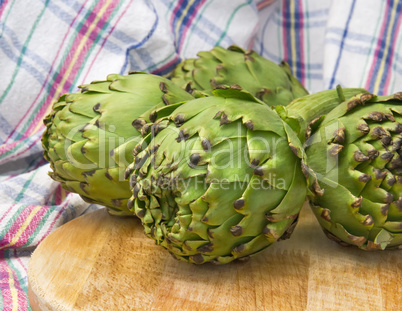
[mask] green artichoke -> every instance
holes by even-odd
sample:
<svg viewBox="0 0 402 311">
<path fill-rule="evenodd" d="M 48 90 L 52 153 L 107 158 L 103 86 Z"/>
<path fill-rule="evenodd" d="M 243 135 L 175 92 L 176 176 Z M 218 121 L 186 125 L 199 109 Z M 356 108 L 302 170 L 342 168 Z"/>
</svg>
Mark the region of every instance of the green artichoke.
<svg viewBox="0 0 402 311">
<path fill-rule="evenodd" d="M 308 93 L 295 77 L 292 76 L 288 65 L 285 61 L 278 65 L 264 58 L 253 51 L 246 51 L 237 46 L 231 46 L 227 49 L 218 46 L 209 51 L 199 52 L 197 59 L 188 59 L 179 64 L 173 72 L 171 76 L 171 80 L 182 88 L 193 89 L 205 92 L 209 94 L 219 85 L 237 85 L 271 106 L 282 105 L 284 106 L 288 104 L 294 99 L 307 95 Z"/>
<path fill-rule="evenodd" d="M 132 149 L 139 142 L 141 137 L 140 133 L 131 123 L 147 110 L 159 106 L 163 106 L 191 99 L 192 96 L 168 80 L 157 76 L 138 72 L 127 76 L 119 75 L 109 75 L 106 81 L 97 81 L 87 85 L 80 86 L 81 93 L 63 95 L 53 106 L 53 110 L 44 120 L 46 127 L 42 140 L 45 158 L 50 162 L 53 172 L 49 173 L 52 178 L 60 182 L 66 190 L 80 194 L 85 201 L 107 206 L 110 213 L 119 215 L 132 214 L 127 208 L 127 201 L 131 194 L 129 182 L 125 180 L 124 172 L 128 164 L 133 161 Z"/>
<path fill-rule="evenodd" d="M 316 195 L 310 195 L 311 206 L 324 231 L 330 239 L 334 240 L 344 245 L 353 245 L 366 250 L 372 250 L 401 247 L 402 243 L 402 134 L 402 92 L 391 96 L 376 96 L 369 94 L 353 97 L 335 108 L 323 118 L 310 125 L 308 132 L 309 139 L 306 143 L 306 151 L 310 168 L 314 170 L 317 175 L 321 190 L 312 191 Z"/>
<path fill-rule="evenodd" d="M 223 264 L 258 252 L 280 239 L 288 238 L 296 225 L 298 214 L 306 198 L 308 167 L 304 164 L 305 158 L 302 143 L 290 125 L 268 106 L 245 91 L 233 86 L 229 88 L 218 88 L 213 91 L 213 96 L 201 98 L 159 109 L 151 113 L 154 124 L 136 121 L 144 126 L 144 132 L 151 131 L 135 149 L 135 161 L 126 171 L 134 194 L 127 204 L 142 221 L 146 234 L 170 252 L 175 258 L 197 264 L 208 262 Z M 297 117 L 304 115 L 303 110 L 314 106 L 310 95 L 296 103 L 303 107 Z M 283 107 L 281 112 L 284 119 L 293 124 L 298 118 L 286 114 Z M 340 103 L 335 90 L 325 93 L 335 103 Z M 353 94 L 360 91 L 353 90 L 348 93 Z"/>
<path fill-rule="evenodd" d="M 171 252 L 176 258 L 199 264 L 206 262 L 227 263 L 237 258 L 252 254 L 265 248 L 281 237 L 285 237 L 291 233 L 306 195 L 306 180 L 301 170 L 302 145 L 290 127 L 273 111 L 266 105 L 245 92 L 232 89 L 225 90 L 217 89 L 212 97 L 200 98 L 186 103 L 177 108 L 166 118 L 162 118 L 151 126 L 151 132 L 142 144 L 150 143 L 136 154 L 135 163 L 129 170 L 135 169 L 131 177 L 134 195 L 129 202 L 129 207 L 134 206 L 135 213 L 142 221 L 146 233 Z M 165 115 L 163 109 L 156 114 Z"/>
</svg>

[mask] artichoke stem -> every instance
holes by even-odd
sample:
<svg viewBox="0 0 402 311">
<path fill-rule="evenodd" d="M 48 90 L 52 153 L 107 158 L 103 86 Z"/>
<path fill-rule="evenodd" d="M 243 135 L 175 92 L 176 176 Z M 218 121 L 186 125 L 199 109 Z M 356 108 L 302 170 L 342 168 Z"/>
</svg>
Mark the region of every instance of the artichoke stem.
<svg viewBox="0 0 402 311">
<path fill-rule="evenodd" d="M 338 84 L 336 88 L 338 95 L 339 100 L 340 98 L 340 102 L 344 102 L 346 100 L 344 95 L 342 87 L 339 85 Z"/>
<path fill-rule="evenodd" d="M 309 123 L 313 120 L 325 115 L 347 99 L 349 99 L 354 96 L 365 93 L 370 93 L 366 90 L 361 88 L 342 88 L 339 86 L 335 89 L 327 90 L 316 93 L 299 98 L 291 102 L 286 108 L 288 120 L 293 119 L 298 119 L 299 129 L 292 128 L 298 133 L 299 138 L 303 141 L 304 134 L 306 131 Z"/>
<path fill-rule="evenodd" d="M 326 114 L 341 103 L 345 101 L 345 97 L 348 99 L 359 94 L 370 93 L 366 90 L 361 88 L 346 88 L 342 89 L 339 85 L 336 89 L 326 90 L 297 99 L 287 106 L 288 116 L 300 117 L 308 123 L 314 119 L 321 116 Z"/>
</svg>

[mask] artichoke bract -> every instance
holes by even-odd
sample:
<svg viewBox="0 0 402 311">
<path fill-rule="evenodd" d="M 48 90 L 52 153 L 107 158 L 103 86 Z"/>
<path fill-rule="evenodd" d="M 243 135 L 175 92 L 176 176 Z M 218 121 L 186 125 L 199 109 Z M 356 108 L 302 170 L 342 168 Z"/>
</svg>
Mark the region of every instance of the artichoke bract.
<svg viewBox="0 0 402 311">
<path fill-rule="evenodd" d="M 150 132 L 135 149 L 135 162 L 127 168 L 134 195 L 127 204 L 143 222 L 145 233 L 170 252 L 175 258 L 198 264 L 208 262 L 223 264 L 258 252 L 280 239 L 289 237 L 297 221 L 297 217 L 306 197 L 307 181 L 302 169 L 304 153 L 302 145 L 295 132 L 268 106 L 247 92 L 234 88 L 213 90 L 214 96 L 200 98 L 157 110 L 151 114 L 158 120 L 147 128 Z"/>
<path fill-rule="evenodd" d="M 132 149 L 141 139 L 140 132 L 132 125 L 133 121 L 146 111 L 157 106 L 163 106 L 191 99 L 192 96 L 168 80 L 158 76 L 137 72 L 127 76 L 114 74 L 108 76 L 106 81 L 96 81 L 90 84 L 80 86 L 82 93 L 64 94 L 53 106 L 53 110 L 44 120 L 46 127 L 42 140 L 45 158 L 50 162 L 52 170 L 49 174 L 52 178 L 60 182 L 66 190 L 80 194 L 85 201 L 107 206 L 111 214 L 119 215 L 132 214 L 127 208 L 127 201 L 131 194 L 129 182 L 125 180 L 124 172 L 128 164 L 133 161 Z"/>
<path fill-rule="evenodd" d="M 187 59 L 178 65 L 171 75 L 171 80 L 182 88 L 193 89 L 206 92 L 210 94 L 218 85 L 239 85 L 240 87 L 271 106 L 282 105 L 284 106 L 288 104 L 294 99 L 307 95 L 308 93 L 298 80 L 293 76 L 287 63 L 283 62 L 278 65 L 264 58 L 254 51 L 250 50 L 246 51 L 237 46 L 232 45 L 227 49 L 220 47 L 215 47 L 210 51 L 203 51 L 198 53 L 198 58 Z"/>
<path fill-rule="evenodd" d="M 351 98 L 335 108 L 322 119 L 310 125 L 308 132 L 309 138 L 306 143 L 306 152 L 310 168 L 314 170 L 317 175 L 321 191 L 310 196 L 311 206 L 324 231 L 329 238 L 344 245 L 353 245 L 366 250 L 372 250 L 401 247 L 402 243 L 402 134 L 402 92 L 391 96 L 375 96 L 371 94 L 365 94 Z"/>
</svg>

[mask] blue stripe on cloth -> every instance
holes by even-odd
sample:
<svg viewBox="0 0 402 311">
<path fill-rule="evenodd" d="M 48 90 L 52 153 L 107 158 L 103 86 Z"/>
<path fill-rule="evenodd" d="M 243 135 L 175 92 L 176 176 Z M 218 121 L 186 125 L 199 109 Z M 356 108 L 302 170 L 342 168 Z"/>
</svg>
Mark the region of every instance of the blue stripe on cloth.
<svg viewBox="0 0 402 311">
<path fill-rule="evenodd" d="M 323 76 L 321 72 L 323 67 L 321 63 L 313 63 L 309 64 L 304 64 L 308 66 L 310 70 L 314 70 L 319 72 L 315 73 L 309 73 L 308 76 L 309 79 L 318 80 L 322 80 Z M 264 50 L 260 51 L 260 55 L 261 55 L 276 63 L 280 63 L 283 59 L 274 54 L 270 53 L 264 46 Z M 261 46 L 259 38 L 255 40 L 255 45 L 260 46 Z"/>
<path fill-rule="evenodd" d="M 302 37 L 299 33 L 303 33 L 304 29 L 304 14 L 302 6 L 302 1 L 295 1 L 296 5 L 295 6 L 294 18 L 295 30 L 299 31 L 295 33 L 295 48 L 304 49 L 304 42 L 301 41 Z M 299 81 L 303 81 L 304 75 L 304 59 L 302 59 L 302 55 L 304 55 L 304 51 L 302 49 L 301 52 L 294 53 L 296 54 L 297 71 L 296 69 L 296 77 Z M 300 19 L 300 15 L 302 16 Z"/>
<path fill-rule="evenodd" d="M 29 73 L 33 77 L 40 83 L 43 83 L 45 80 L 45 76 L 37 69 L 30 64 L 26 62 L 24 58 L 20 58 L 18 54 L 17 56 L 14 52 L 15 48 L 14 50 L 8 41 L 3 39 L 4 40 L 0 40 L 0 49 L 3 51 L 4 55 L 14 63 L 19 65 L 19 69 L 22 69 Z M 3 92 L 3 96 L 4 97 L 0 98 L 0 104 L 1 104 L 6 96 L 5 96 Z M 17 51 L 20 52 L 20 50 Z M 2 90 L 5 91 L 7 90 Z"/>
<path fill-rule="evenodd" d="M 279 63 L 283 60 L 281 57 L 271 53 L 265 48 L 265 45 L 264 48 L 261 52 L 260 50 L 260 55 L 262 55 L 267 58 L 274 62 Z M 309 66 L 311 69 L 316 70 L 322 70 L 322 68 L 323 68 L 321 63 L 310 63 Z M 258 39 L 256 39 L 256 45 L 260 45 L 261 47 L 260 40 Z"/>
<path fill-rule="evenodd" d="M 8 163 L 13 166 L 15 162 L 28 157 L 34 155 L 38 157 L 38 154 L 43 154 L 43 148 L 40 139 L 42 135 L 42 132 L 38 132 L 23 139 L 19 139 L 18 145 L 22 146 L 23 150 L 20 150 L 14 151 L 14 147 L 9 150 L 0 152 L 0 170 L 6 164 L 4 163 Z"/>
<path fill-rule="evenodd" d="M 309 18 L 315 19 L 316 18 L 327 18 L 328 14 L 329 14 L 329 10 L 327 9 L 318 9 L 320 10 L 316 10 L 308 11 L 309 15 Z M 280 18 L 281 17 L 276 14 L 275 13 L 275 17 L 278 18 L 278 17 Z"/>
<path fill-rule="evenodd" d="M 320 21 L 311 21 L 306 25 L 303 26 L 303 28 L 308 29 L 321 28 L 326 26 L 327 25 L 327 21 L 328 20 L 324 19 Z"/>
<path fill-rule="evenodd" d="M 20 187 L 19 191 L 15 191 L 15 195 L 13 196 L 11 201 L 18 204 L 23 197 L 26 190 L 30 188 L 30 185 L 38 172 L 38 170 L 37 170 L 30 174 L 24 178 L 23 182 Z M 2 228 L 0 228 L 2 233 L 4 230 L 6 230 L 6 227 Z M 2 185 L 4 184 L 3 182 Z M 11 189 L 14 190 L 16 189 Z M 1 236 L 1 232 L 0 234 Z"/>
<path fill-rule="evenodd" d="M 162 68 L 156 70 L 151 73 L 159 75 L 164 75 L 169 73 L 175 69 L 175 68 L 182 60 L 181 58 L 177 57 L 177 59 L 167 66 L 166 65 Z"/>
<path fill-rule="evenodd" d="M 339 66 L 344 46 L 345 41 L 348 34 L 348 30 L 351 19 L 353 15 L 356 2 L 356 0 L 353 0 L 349 13 L 349 14 L 345 27 L 342 37 L 342 42 L 341 40 L 338 56 L 336 61 L 334 70 L 330 81 L 329 88 L 331 89 L 333 88 L 335 83 L 335 79 Z"/>
<path fill-rule="evenodd" d="M 216 41 L 216 36 L 219 37 L 225 31 L 220 28 L 214 23 L 210 21 L 207 17 L 203 15 L 199 15 L 197 18 L 197 24 L 191 28 L 191 34 L 195 35 L 206 43 L 210 45 L 215 46 L 217 42 Z M 235 42 L 233 39 L 227 36 L 220 43 L 220 45 L 229 45 Z M 165 6 L 169 7 L 172 3 L 169 1 L 164 0 L 160 0 Z M 215 36 L 211 36 L 211 34 L 214 35 Z M 175 33 L 172 34 L 175 36 Z M 174 41 L 178 42 L 177 40 Z"/>
<path fill-rule="evenodd" d="M 348 39 L 353 39 L 355 46 L 352 41 L 351 43 L 344 42 L 344 50 L 358 54 L 366 55 L 370 52 L 370 47 L 362 47 L 360 42 L 363 42 L 369 44 L 373 37 L 364 34 L 348 32 Z M 341 39 L 331 38 L 327 38 L 324 42 L 329 43 L 339 46 L 341 43 Z M 343 33 L 343 29 L 339 28 L 328 28 L 327 33 L 331 33 L 339 35 Z M 395 59 L 396 63 L 401 56 L 394 50 Z M 353 40 L 348 40 L 351 41 Z"/>
<path fill-rule="evenodd" d="M 187 27 L 190 21 L 191 16 L 195 13 L 196 9 L 199 4 L 198 1 L 193 1 L 193 3 L 191 4 L 182 20 L 178 30 L 178 34 L 179 34 L 178 38 L 176 38 L 176 32 L 175 35 L 175 39 L 176 46 L 180 46 L 182 44 L 180 44 L 183 39 L 184 31 Z M 184 0 L 184 1 L 177 12 L 174 17 L 174 18 L 172 26 L 175 30 L 179 19 L 181 18 L 183 14 L 183 10 L 188 6 L 189 0 Z"/>
<path fill-rule="evenodd" d="M 3 135 L 3 133 L 8 136 L 13 130 L 13 126 L 8 122 L 7 118 L 3 117 L 1 110 L 0 111 L 0 131 Z M 4 139 L 0 137 L 0 144 L 3 144 L 3 142 L 6 137 Z"/>
<path fill-rule="evenodd" d="M 18 36 L 13 29 L 10 28 L 6 25 L 4 25 L 4 35 L 2 40 L 0 41 L 4 41 L 7 36 L 16 50 L 21 51 L 23 48 L 23 44 L 19 41 Z M 46 59 L 42 57 L 34 51 L 30 50 L 27 46 L 25 56 L 30 59 L 35 63 L 37 64 L 45 70 L 48 71 L 51 65 Z"/>
<path fill-rule="evenodd" d="M 193 29 L 192 30 L 192 34 L 196 35 L 206 43 L 207 43 L 211 45 L 215 45 L 216 43 L 216 36 L 220 36 L 223 32 L 223 30 L 222 29 L 218 27 L 208 19 L 204 17 L 201 17 L 199 21 L 199 25 Z M 230 41 L 229 44 L 230 44 L 234 42 L 233 40 L 226 38 Z M 211 34 L 217 35 L 213 37 L 212 37 Z M 226 39 L 224 42 L 226 43 Z"/>
<path fill-rule="evenodd" d="M 402 56 L 399 54 L 395 52 L 394 69 L 396 73 L 397 71 L 397 73 L 402 75 Z"/>
<path fill-rule="evenodd" d="M 94 204 L 91 204 L 85 208 L 80 214 L 79 216 L 95 211 L 100 209 L 103 208 L 98 205 Z"/>
<path fill-rule="evenodd" d="M 4 184 L 0 185 L 0 190 L 9 197 L 10 201 L 8 202 L 11 202 L 19 195 L 20 191 L 15 189 L 11 182 L 9 181 L 8 181 Z M 43 204 L 43 200 L 38 199 L 31 196 L 25 192 L 21 198 L 18 202 L 18 203 L 25 204 L 41 205 Z M 33 189 L 29 188 L 29 190 L 31 190 L 36 191 Z M 34 188 L 38 190 L 39 187 Z"/>
<path fill-rule="evenodd" d="M 321 11 L 323 12 L 327 12 L 327 14 L 325 15 L 318 15 L 318 14 L 313 18 L 315 18 L 319 17 L 324 19 L 315 21 L 310 19 L 309 22 L 308 24 L 304 24 L 302 28 L 309 29 L 324 27 L 326 26 L 328 21 L 327 22 L 328 11 L 324 10 Z M 276 14 L 272 14 L 273 16 L 273 20 L 277 26 L 282 28 L 283 21 L 280 15 Z M 310 14 L 309 17 L 310 18 Z"/>
<path fill-rule="evenodd" d="M 42 197 L 47 197 L 51 195 L 54 189 L 50 189 L 45 187 L 44 188 L 42 184 L 37 184 L 36 182 L 32 181 L 30 184 L 29 189 L 38 194 L 42 195 Z M 13 189 L 22 189 L 26 181 L 26 176 L 24 176 L 18 175 L 8 180 L 6 184 L 13 186 Z M 0 184 L 0 189 L 4 189 L 5 188 L 2 188 L 8 186 L 4 184 Z M 32 159 L 27 159 L 27 166 L 30 161 Z M 7 194 L 12 198 L 16 196 L 14 196 Z M 35 204 L 37 203 L 33 203 L 31 204 Z M 23 194 L 26 195 L 26 193 Z"/>
<path fill-rule="evenodd" d="M 47 7 L 48 11 L 54 14 L 59 20 L 63 22 L 67 25 L 70 26 L 71 21 L 75 18 L 77 12 L 78 13 L 83 5 L 82 1 L 73 1 L 75 2 L 69 1 L 68 7 L 69 5 L 69 11 L 67 11 L 62 8 L 58 5 L 56 1 L 50 1 Z M 84 16 L 84 11 L 80 12 L 80 16 Z M 76 28 L 77 25 L 73 24 L 71 28 Z M 44 3 L 47 1 L 45 0 L 39 0 Z"/>
<path fill-rule="evenodd" d="M 165 69 L 158 72 L 159 75 L 165 75 L 173 71 L 180 62 L 180 59 L 178 59 L 178 60 L 168 67 L 165 68 Z"/>
<path fill-rule="evenodd" d="M 291 18 L 289 5 L 287 0 L 286 3 L 287 1 L 286 9 L 283 9 L 285 14 L 282 13 L 282 17 L 281 21 L 280 26 L 282 29 L 282 35 L 284 31 L 283 28 L 287 29 L 287 30 L 291 29 Z M 286 51 L 291 51 L 291 32 L 289 31 L 285 31 L 286 36 L 285 38 L 286 44 L 284 44 L 284 58 L 288 58 L 286 60 L 289 64 L 291 68 L 293 63 L 291 58 L 289 57 L 285 57 L 286 56 Z"/>
<path fill-rule="evenodd" d="M 282 27 L 289 31 L 284 31 L 282 28 L 282 33 L 285 33 L 285 45 L 284 52 L 285 50 L 284 58 L 288 63 L 291 69 L 292 68 L 296 67 L 296 72 L 292 72 L 300 82 L 301 80 L 302 82 L 303 74 L 304 62 L 301 58 L 301 53 L 293 53 L 293 49 L 299 48 L 302 44 L 300 40 L 299 32 L 303 30 L 299 18 L 300 8 L 300 4 L 297 0 L 294 12 L 294 16 L 291 15 L 291 10 L 289 5 L 284 5 L 282 13 L 283 14 Z M 295 34 L 294 38 L 295 42 L 295 46 L 292 46 L 292 33 L 291 29 L 294 29 Z M 293 59 L 293 54 L 295 54 L 297 58 Z M 287 4 L 290 0 L 286 2 Z"/>
<path fill-rule="evenodd" d="M 148 6 L 153 12 L 155 19 L 155 20 L 151 28 L 147 34 L 141 41 L 136 43 L 132 45 L 127 48 L 126 53 L 125 61 L 120 72 L 120 74 L 124 74 L 126 72 L 128 65 L 129 59 L 129 55 L 131 50 L 136 49 L 142 46 L 151 38 L 155 31 L 159 23 L 159 17 L 153 4 L 149 2 L 145 2 Z"/>
<path fill-rule="evenodd" d="M 212 32 L 217 35 L 220 35 L 223 31 L 223 30 L 209 20 L 206 16 L 200 14 L 199 21 L 202 25 L 207 27 L 207 30 Z M 202 29 L 206 29 L 203 27 L 198 27 L 201 32 Z M 168 0 L 167 3 L 170 3 Z M 166 4 L 165 2 L 164 4 Z M 197 18 L 198 20 L 198 17 Z"/>
<path fill-rule="evenodd" d="M 352 52 L 353 53 L 363 55 L 367 55 L 370 51 L 370 47 L 362 47 L 359 42 L 358 44 L 357 41 L 355 45 L 349 44 L 344 43 L 343 48 L 344 51 Z M 329 43 L 334 45 L 336 46 L 340 46 L 342 39 L 329 38 L 325 40 L 325 43 Z"/>
<path fill-rule="evenodd" d="M 220 36 L 224 31 L 220 28 L 214 23 L 210 21 L 207 17 L 203 15 L 199 15 L 197 18 L 197 25 L 191 29 L 191 34 L 194 34 L 204 42 L 210 45 L 215 46 L 216 44 L 216 36 Z M 220 45 L 229 45 L 235 42 L 233 39 L 228 36 L 226 36 L 223 41 L 220 42 Z M 172 2 L 167 0 L 160 0 L 160 2 L 170 9 L 170 6 L 172 6 Z M 211 34 L 216 35 L 211 37 Z M 174 37 L 176 35 L 173 33 Z"/>
<path fill-rule="evenodd" d="M 322 80 L 323 78 L 323 74 L 321 73 L 312 73 L 310 71 L 306 77 L 306 80 Z"/>
<path fill-rule="evenodd" d="M 179 42 L 180 37 L 178 38 L 177 39 L 177 34 L 181 32 L 183 23 L 181 24 L 178 32 L 175 31 L 177 23 L 180 18 L 183 14 L 183 9 L 187 7 L 189 1 L 188 0 L 184 0 L 181 4 L 180 7 L 175 14 L 173 18 L 173 21 L 171 25 L 173 34 L 174 36 L 174 40 L 176 44 Z M 175 8 L 176 8 L 178 4 L 177 3 Z M 180 0 L 177 1 L 180 2 Z"/>
<path fill-rule="evenodd" d="M 18 75 L 20 68 L 22 62 L 27 49 L 27 47 L 32 38 L 34 31 L 41 20 L 46 10 L 46 6 L 50 0 L 46 0 L 45 4 L 43 6 L 40 11 L 39 15 L 37 16 L 25 41 L 19 56 L 18 55 L 17 65 L 14 70 L 12 74 L 10 73 L 11 78 L 6 88 L 2 94 L 1 93 L 0 101 L 0 105 L 2 104 L 3 100 L 11 89 L 15 81 L 15 77 Z"/>
<path fill-rule="evenodd" d="M 65 223 L 79 216 L 78 211 L 74 203 L 68 203 L 67 206 L 59 217 L 59 222 L 60 220 L 61 224 Z M 78 195 L 76 194 L 70 194 L 73 195 Z M 62 210 L 61 208 L 58 210 Z"/>
<path fill-rule="evenodd" d="M 137 48 L 135 52 L 135 55 L 130 54 L 130 60 L 129 62 L 131 66 L 129 68 L 130 71 L 135 70 L 143 71 L 146 68 L 152 67 L 155 63 L 148 49 L 142 48 Z M 141 61 L 141 63 L 137 62 L 134 57 L 139 57 Z"/>
<path fill-rule="evenodd" d="M 392 8 L 394 4 L 394 0 L 390 0 L 391 3 L 388 3 L 387 6 L 389 6 L 388 13 L 384 20 L 386 20 L 384 36 L 385 37 L 381 38 L 380 45 L 377 56 L 373 55 L 376 57 L 373 72 L 377 73 L 380 67 L 383 60 L 384 55 L 384 51 L 387 39 L 386 35 L 388 30 L 392 12 Z M 380 78 L 379 90 L 382 90 L 387 79 L 388 71 L 384 70 L 383 74 Z M 373 90 L 378 79 L 378 76 L 375 74 L 371 76 L 368 88 L 369 90 Z M 394 23 L 391 34 L 391 37 L 395 36 L 396 26 L 397 23 Z M 387 53 L 386 62 L 384 63 L 389 64 L 391 60 L 390 57 L 391 53 Z M 397 8 L 397 13 L 400 13 L 402 1 L 399 1 Z"/>
<path fill-rule="evenodd" d="M 308 11 L 309 17 L 310 18 L 327 17 L 329 13 L 329 9 L 316 9 L 318 10 L 314 10 Z"/>
<path fill-rule="evenodd" d="M 32 171 L 37 169 L 42 166 L 48 163 L 43 156 L 43 149 L 41 149 L 40 153 L 29 154 L 29 155 L 22 158 L 18 158 L 13 161 L 7 162 L 0 165 L 0 184 L 8 182 L 13 176 L 9 176 L 11 175 L 24 174 Z"/>
<path fill-rule="evenodd" d="M 361 33 L 359 33 L 348 31 L 348 39 L 351 39 L 355 41 L 364 42 L 367 44 L 369 44 L 372 39 L 372 36 Z M 344 28 L 338 27 L 330 27 L 326 29 L 327 34 L 334 34 L 338 36 L 341 36 L 344 32 Z"/>
</svg>

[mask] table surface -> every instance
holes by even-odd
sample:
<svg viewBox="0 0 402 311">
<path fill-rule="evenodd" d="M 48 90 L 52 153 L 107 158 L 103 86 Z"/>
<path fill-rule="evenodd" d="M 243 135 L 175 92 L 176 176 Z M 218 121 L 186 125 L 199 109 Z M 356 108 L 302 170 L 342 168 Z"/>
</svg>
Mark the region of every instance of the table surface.
<svg viewBox="0 0 402 311">
<path fill-rule="evenodd" d="M 30 300 L 33 310 L 276 310 L 402 310 L 402 250 L 367 252 L 351 247 L 343 247 L 325 237 L 308 206 L 301 211 L 299 223 L 291 238 L 277 243 L 245 262 L 237 262 L 222 266 L 206 265 L 198 266 L 177 261 L 145 235 L 138 219 L 132 218 L 118 218 L 109 216 L 104 209 L 80 217 L 57 229 L 43 241 L 35 251 L 30 261 L 28 275 Z"/>
</svg>

